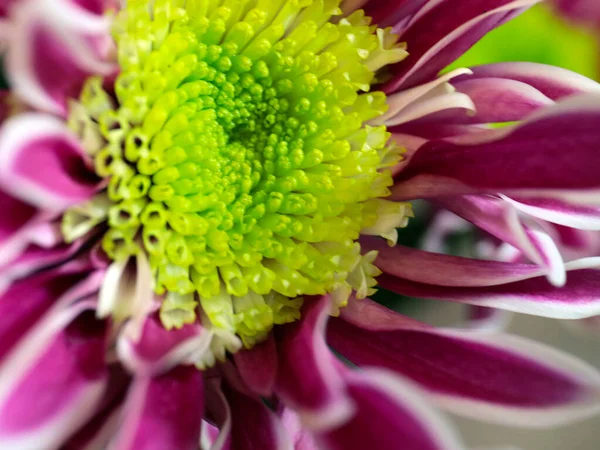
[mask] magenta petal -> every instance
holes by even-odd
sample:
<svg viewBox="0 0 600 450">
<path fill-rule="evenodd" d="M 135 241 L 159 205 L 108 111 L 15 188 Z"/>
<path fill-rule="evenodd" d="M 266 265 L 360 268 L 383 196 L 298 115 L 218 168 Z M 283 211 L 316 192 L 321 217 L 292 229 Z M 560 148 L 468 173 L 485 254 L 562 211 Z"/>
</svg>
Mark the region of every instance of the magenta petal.
<svg viewBox="0 0 600 450">
<path fill-rule="evenodd" d="M 291 444 L 280 420 L 259 398 L 253 398 L 235 390 L 226 390 L 226 396 L 232 413 L 232 426 L 231 431 L 232 441 L 232 448 L 236 450 L 291 450 Z"/>
<path fill-rule="evenodd" d="M 187 324 L 179 329 L 166 330 L 160 321 L 157 314 L 145 318 L 140 338 L 131 334 L 127 324 L 118 340 L 117 350 L 121 363 L 129 370 L 137 376 L 152 376 L 169 371 L 176 365 L 187 361 L 194 353 L 199 351 L 199 347 L 208 346 L 211 339 L 199 324 Z"/>
<path fill-rule="evenodd" d="M 277 374 L 277 352 L 274 339 L 271 333 L 264 342 L 258 344 L 249 350 L 243 350 L 238 352 L 233 355 L 235 363 L 241 378 L 249 389 L 258 395 L 269 397 L 272 395 Z"/>
<path fill-rule="evenodd" d="M 337 429 L 316 435 L 318 440 L 324 450 L 360 450 L 364 449 L 395 450 L 401 448 L 413 450 L 458 450 L 464 448 L 449 426 L 431 409 L 426 404 L 425 397 L 420 395 L 416 387 L 389 372 L 375 369 L 359 371 L 348 371 L 345 377 L 348 385 L 348 393 L 357 405 L 357 411 L 352 419 Z"/>
<path fill-rule="evenodd" d="M 523 264 L 473 259 L 462 257 L 432 253 L 399 245 L 390 248 L 383 240 L 363 238 L 361 242 L 361 248 L 365 251 L 376 250 L 378 254 L 375 264 L 380 270 L 391 275 L 404 278 L 413 281 L 443 286 L 486 286 L 503 284 L 540 276 L 545 273 L 545 269 L 533 264 Z"/>
<path fill-rule="evenodd" d="M 112 450 L 162 450 L 166 449 L 189 450 L 197 450 L 199 441 L 204 404 L 203 395 L 203 374 L 193 366 L 179 366 L 167 373 L 156 378 L 140 377 L 135 379 L 127 398 L 124 408 L 124 421 L 118 434 L 108 448 Z"/>
<path fill-rule="evenodd" d="M 417 322 L 369 301 L 353 301 L 342 313 L 342 318 L 329 321 L 328 338 L 331 345 L 352 361 L 360 365 L 385 367 L 410 378 L 435 394 L 440 402 L 454 412 L 476 418 L 523 426 L 551 426 L 589 416 L 600 411 L 600 373 L 586 363 L 559 351 L 527 339 L 499 333 L 487 333 L 459 330 L 440 330 Z"/>
<path fill-rule="evenodd" d="M 305 425 L 316 428 L 331 427 L 344 421 L 353 413 L 353 407 L 346 394 L 343 381 L 335 366 L 335 360 L 324 340 L 324 331 L 331 306 L 329 297 L 307 299 L 302 314 L 302 319 L 277 329 L 276 340 L 278 348 L 279 362 L 275 392 L 284 403 L 297 411 Z"/>
<path fill-rule="evenodd" d="M 403 295 L 436 300 L 442 300 L 503 309 L 516 312 L 554 318 L 572 319 L 585 318 L 600 314 L 600 280 L 598 269 L 580 269 L 568 273 L 566 285 L 559 287 L 552 286 L 545 278 L 537 278 L 496 286 L 474 288 L 470 287 L 445 287 L 413 282 L 384 274 L 378 278 L 379 284 L 384 288 Z M 598 261 L 594 258 L 593 264 L 598 266 Z"/>
<path fill-rule="evenodd" d="M 90 75 L 107 75 L 114 71 L 113 65 L 104 61 L 105 54 L 110 41 L 110 23 L 103 15 L 90 11 L 100 9 L 96 1 L 85 0 L 79 5 L 71 1 L 52 2 L 24 1 L 16 4 L 11 19 L 11 33 L 8 40 L 8 51 L 6 63 L 6 71 L 12 88 L 26 101 L 37 109 L 61 115 L 67 115 L 67 102 L 69 98 L 78 98 L 83 83 Z"/>
<path fill-rule="evenodd" d="M 492 0 L 480 0 L 475 2 L 468 0 L 455 0 L 453 1 L 430 1 L 415 17 L 405 32 L 401 34 L 400 39 L 409 43 L 410 56 L 392 69 L 394 77 L 384 85 L 384 90 L 388 93 L 433 79 L 436 74 L 455 60 L 487 33 L 538 1 Z"/>
<path fill-rule="evenodd" d="M 43 209 L 55 211 L 61 211 L 72 204 L 79 203 L 93 196 L 97 189 L 98 180 L 91 169 L 86 164 L 84 153 L 76 139 L 61 121 L 55 118 L 40 114 L 30 113 L 16 116 L 3 124 L 0 134 L 0 184 L 5 191 Z"/>
<path fill-rule="evenodd" d="M 464 194 L 478 192 L 499 193 L 555 198 L 573 198 L 581 202 L 586 199 L 597 200 L 600 194 L 600 181 L 596 168 L 600 166 L 600 154 L 597 150 L 597 143 L 600 139 L 600 96 L 589 95 L 570 99 L 544 110 L 541 114 L 535 115 L 523 124 L 486 133 L 465 135 L 451 142 L 447 140 L 430 141 L 419 148 L 396 178 L 392 198 L 396 200 Z"/>
<path fill-rule="evenodd" d="M 42 442 L 46 448 L 58 448 L 62 442 L 82 425 L 94 414 L 100 403 L 108 382 L 108 372 L 104 361 L 105 349 L 106 323 L 95 320 L 92 311 L 81 312 L 87 305 L 81 304 L 56 313 L 23 342 L 16 352 L 6 359 L 0 368 L 0 440 L 5 448 L 35 448 Z"/>
</svg>

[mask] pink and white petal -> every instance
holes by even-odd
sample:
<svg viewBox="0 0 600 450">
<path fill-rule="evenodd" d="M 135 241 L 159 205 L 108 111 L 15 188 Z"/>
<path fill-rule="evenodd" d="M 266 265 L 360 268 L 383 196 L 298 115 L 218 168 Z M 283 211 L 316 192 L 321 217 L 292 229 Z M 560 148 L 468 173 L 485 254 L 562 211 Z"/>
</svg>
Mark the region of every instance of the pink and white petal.
<svg viewBox="0 0 600 450">
<path fill-rule="evenodd" d="M 596 207 L 574 204 L 556 199 L 515 199 L 504 196 L 500 196 L 506 201 L 525 214 L 553 223 L 576 229 L 600 231 L 600 208 Z"/>
<path fill-rule="evenodd" d="M 164 449 L 197 450 L 200 442 L 201 425 L 204 408 L 203 374 L 193 366 L 178 366 L 167 373 L 154 378 L 148 377 L 136 377 L 130 389 L 124 407 L 124 419 L 120 429 L 108 447 L 109 450 L 155 450 Z"/>
<path fill-rule="evenodd" d="M 521 82 L 534 88 L 545 96 L 555 101 L 570 96 L 587 93 L 600 93 L 600 84 L 597 82 L 577 73 L 559 67 L 529 62 L 507 62 L 478 66 L 471 69 L 473 74 L 470 78 L 499 78 Z"/>
<path fill-rule="evenodd" d="M 268 397 L 272 395 L 276 380 L 278 363 L 276 345 L 272 334 L 270 334 L 266 340 L 256 345 L 251 349 L 238 351 L 233 356 L 239 375 L 247 387 L 257 395 Z"/>
<path fill-rule="evenodd" d="M 553 286 L 544 278 L 540 277 L 497 286 L 479 287 L 453 287 L 437 286 L 414 282 L 385 274 L 378 278 L 379 284 L 384 288 L 403 295 L 434 300 L 442 300 L 503 309 L 515 312 L 553 318 L 572 319 L 580 319 L 600 314 L 600 274 L 599 270 L 581 267 L 599 267 L 599 258 L 590 258 L 565 264 L 567 269 L 573 270 L 568 275 L 565 286 L 559 287 Z"/>
<path fill-rule="evenodd" d="M 345 15 L 358 9 L 364 9 L 366 15 L 372 18 L 374 23 L 381 27 L 392 27 L 396 30 L 400 28 L 407 23 L 410 19 L 428 0 L 399 0 L 392 2 L 385 0 L 344 0 L 341 5 Z"/>
<path fill-rule="evenodd" d="M 96 450 L 105 449 L 112 437 L 118 429 L 121 422 L 123 412 L 121 408 L 109 411 L 107 414 L 101 414 L 74 436 L 60 449 L 63 450 Z"/>
<path fill-rule="evenodd" d="M 346 421 L 354 412 L 353 404 L 346 394 L 343 381 L 335 366 L 336 362 L 325 341 L 324 334 L 328 316 L 332 306 L 329 297 L 307 298 L 299 321 L 279 327 L 276 331 L 279 364 L 275 388 L 275 393 L 287 406 L 293 408 L 300 416 L 303 424 L 308 428 L 315 429 L 330 428 Z"/>
<path fill-rule="evenodd" d="M 525 220 L 519 216 L 518 211 L 509 204 L 498 198 L 487 196 L 470 196 L 447 197 L 439 199 L 438 203 L 450 211 L 522 252 L 525 256 L 539 266 L 544 268 L 548 280 L 553 284 L 559 286 L 564 284 L 566 275 L 563 261 L 559 249 L 548 233 L 537 224 L 530 220 Z"/>
<path fill-rule="evenodd" d="M 299 417 L 294 411 L 288 408 L 284 408 L 280 415 L 283 424 L 287 433 L 291 438 L 293 445 L 293 450 L 319 450 L 319 449 L 311 433 L 307 430 L 303 428 Z"/>
<path fill-rule="evenodd" d="M 227 389 L 225 394 L 231 410 L 232 418 L 231 436 L 232 448 L 236 450 L 294 450 L 292 443 L 277 415 L 266 406 L 258 397 L 254 398 L 232 389 Z"/>
<path fill-rule="evenodd" d="M 18 3 L 12 12 L 6 64 L 6 72 L 12 88 L 26 101 L 35 108 L 64 116 L 66 115 L 68 98 L 77 98 L 84 82 L 90 75 L 108 75 L 115 70 L 114 64 L 103 60 L 110 45 L 110 22 L 108 17 L 91 12 L 72 1 L 24 0 Z M 82 2 L 96 9 L 90 2 Z"/>
<path fill-rule="evenodd" d="M 60 212 L 69 206 L 83 201 L 93 196 L 97 189 L 99 181 L 87 163 L 84 153 L 76 138 L 59 119 L 39 113 L 26 113 L 12 118 L 3 124 L 0 134 L 0 187 L 7 193 L 45 210 Z"/>
<path fill-rule="evenodd" d="M 360 247 L 365 251 L 377 250 L 378 254 L 374 264 L 382 271 L 394 276 L 417 282 L 442 286 L 490 286 L 503 284 L 541 276 L 547 271 L 542 267 L 532 264 L 524 264 L 496 261 L 480 260 L 463 257 L 432 253 L 400 245 L 389 247 L 384 241 L 377 239 L 362 238 Z"/>
<path fill-rule="evenodd" d="M 596 126 L 600 119 L 600 95 L 590 95 L 571 98 L 533 115 L 521 125 L 494 130 L 489 133 L 477 133 L 464 135 L 453 139 L 429 141 L 412 154 L 403 169 L 396 177 L 391 198 L 396 200 L 478 193 L 503 193 L 507 195 L 570 199 L 580 203 L 592 201 L 600 202 L 600 181 L 594 169 L 600 165 L 600 153 L 596 151 L 596 145 L 600 137 L 600 129 Z"/>
<path fill-rule="evenodd" d="M 429 80 L 455 60 L 487 33 L 540 0 L 481 0 L 477 2 L 462 0 L 453 2 L 435 1 L 430 2 L 413 19 L 406 30 L 400 35 L 400 39 L 407 42 L 411 49 L 409 58 L 392 68 L 393 78 L 383 86 L 386 93 L 394 92 L 402 88 L 411 87 Z"/>
<path fill-rule="evenodd" d="M 600 413 L 600 373 L 590 365 L 565 353 L 527 339 L 500 333 L 436 328 L 417 322 L 370 301 L 353 301 L 342 313 L 342 317 L 331 321 L 328 330 L 329 343 L 350 360 L 360 365 L 383 367 L 408 377 L 432 393 L 438 403 L 455 413 L 481 420 L 526 427 L 547 427 L 570 422 Z"/>
<path fill-rule="evenodd" d="M 367 369 L 359 371 L 346 371 L 345 377 L 349 394 L 357 405 L 356 414 L 347 422 L 336 429 L 316 434 L 316 439 L 324 450 L 356 450 L 370 448 L 381 450 L 397 450 L 400 442 L 403 448 L 414 450 L 457 450 L 465 448 L 450 426 L 431 408 L 427 405 L 425 396 L 420 395 L 420 390 L 412 383 L 402 379 L 391 372 L 379 369 Z"/>
<path fill-rule="evenodd" d="M 46 449 L 56 449 L 94 414 L 101 403 L 107 387 L 109 375 L 104 360 L 107 328 L 105 322 L 96 321 L 89 309 L 94 303 L 80 302 L 69 308 L 55 311 L 40 324 L 3 363 L 0 369 L 0 440 L 8 449 L 34 449 L 42 441 Z"/>
<path fill-rule="evenodd" d="M 208 331 L 204 330 L 199 324 L 187 324 L 178 329 L 166 330 L 156 313 L 147 317 L 143 324 L 140 336 L 136 336 L 137 332 L 137 325 L 130 322 L 125 325 L 120 334 L 117 341 L 117 354 L 121 363 L 132 373 L 137 376 L 156 376 L 167 372 L 177 365 L 184 363 L 191 363 L 191 357 L 204 349 L 210 351 L 209 347 L 211 338 Z"/>
</svg>

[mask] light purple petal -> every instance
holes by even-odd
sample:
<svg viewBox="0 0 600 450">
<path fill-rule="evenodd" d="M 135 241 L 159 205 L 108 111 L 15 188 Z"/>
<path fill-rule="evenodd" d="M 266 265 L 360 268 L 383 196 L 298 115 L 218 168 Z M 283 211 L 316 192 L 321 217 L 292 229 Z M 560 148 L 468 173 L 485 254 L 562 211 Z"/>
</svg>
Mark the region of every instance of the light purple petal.
<svg viewBox="0 0 600 450">
<path fill-rule="evenodd" d="M 43 114 L 29 113 L 17 116 L 4 123 L 0 132 L 0 186 L 7 192 L 43 209 L 55 211 L 61 211 L 67 207 L 90 198 L 98 188 L 98 180 L 87 164 L 83 151 L 77 140 L 60 120 Z"/>
<path fill-rule="evenodd" d="M 341 376 L 336 370 L 334 358 L 324 340 L 324 331 L 331 306 L 329 297 L 306 299 L 301 320 L 278 328 L 276 338 L 278 348 L 279 362 L 275 392 L 284 403 L 297 411 L 306 426 L 312 428 L 331 427 L 344 421 L 353 413 L 353 407 L 346 394 Z"/>
<path fill-rule="evenodd" d="M 58 448 L 64 441 L 93 415 L 100 404 L 108 383 L 108 372 L 104 361 L 107 328 L 105 323 L 94 319 L 93 312 L 84 310 L 94 305 L 84 302 L 51 315 L 32 332 L 0 367 L 0 440 L 6 448 L 17 449 L 36 448 L 42 441 L 47 449 Z"/>
<path fill-rule="evenodd" d="M 401 448 L 413 450 L 456 450 L 465 448 L 449 426 L 431 409 L 427 406 L 426 399 L 413 384 L 401 379 L 390 372 L 377 369 L 369 369 L 360 371 L 348 371 L 345 376 L 348 386 L 348 393 L 357 405 L 357 411 L 353 418 L 337 429 L 316 435 L 317 439 L 324 450 L 356 450 L 360 449 L 397 450 Z"/>
<path fill-rule="evenodd" d="M 96 1 L 84 1 L 79 4 L 72 1 L 49 2 L 36 0 L 24 0 L 16 3 L 11 15 L 11 31 L 8 37 L 8 51 L 6 61 L 6 72 L 13 90 L 35 108 L 64 116 L 67 112 L 67 103 L 69 98 L 78 98 L 80 90 L 85 80 L 92 75 L 108 75 L 115 70 L 114 65 L 104 60 L 111 44 L 110 35 L 110 22 L 108 18 L 89 9 L 99 9 Z"/>
<path fill-rule="evenodd" d="M 140 337 L 137 336 L 137 329 L 133 334 L 130 329 L 131 322 L 125 326 L 117 342 L 117 353 L 122 364 L 131 372 L 137 376 L 154 376 L 167 372 L 177 365 L 185 362 L 189 363 L 191 356 L 196 354 L 203 347 L 209 352 L 210 336 L 199 324 L 187 324 L 178 329 L 166 330 L 156 313 L 144 319 Z"/>
<path fill-rule="evenodd" d="M 280 414 L 282 422 L 288 435 L 291 437 L 293 445 L 293 450 L 319 450 L 313 436 L 308 430 L 304 429 L 297 414 L 290 409 L 286 408 Z"/>
<path fill-rule="evenodd" d="M 597 150 L 597 143 L 600 138 L 600 95 L 591 95 L 574 97 L 534 115 L 522 125 L 495 130 L 485 133 L 464 135 L 453 140 L 437 140 L 426 143 L 415 152 L 396 178 L 392 196 L 393 200 L 402 200 L 482 192 L 553 198 L 571 198 L 577 201 L 597 201 L 600 196 L 600 179 L 595 168 L 600 166 L 600 154 Z"/>
<path fill-rule="evenodd" d="M 331 320 L 328 330 L 328 339 L 331 345 L 349 359 L 360 365 L 385 367 L 410 378 L 433 393 L 441 404 L 456 413 L 479 419 L 520 426 L 552 426 L 583 418 L 600 412 L 600 373 L 589 365 L 567 354 L 527 339 L 500 333 L 444 329 L 438 329 L 419 323 L 367 300 L 351 302 L 342 312 L 342 318 Z"/>
<path fill-rule="evenodd" d="M 281 422 L 274 412 L 269 409 L 259 398 L 253 398 L 235 390 L 227 389 L 226 396 L 231 409 L 232 419 L 231 438 L 232 436 L 232 448 L 236 450 L 292 450 L 292 444 Z"/>
<path fill-rule="evenodd" d="M 401 86 L 404 88 L 416 85 L 434 78 L 436 74 L 455 60 L 487 33 L 538 1 L 534 0 L 482 0 L 475 2 L 464 0 L 434 1 L 427 3 L 409 25 L 407 30 L 400 35 L 401 41 L 406 41 L 411 53 L 403 62 L 393 67 L 393 78 L 383 86 L 387 93 L 397 91 Z"/>
<path fill-rule="evenodd" d="M 197 450 L 199 443 L 204 404 L 203 395 L 203 374 L 193 366 L 179 366 L 165 374 L 154 378 L 146 377 L 139 377 L 135 379 L 128 395 L 124 408 L 124 420 L 118 433 L 109 446 L 108 450 L 157 450 L 162 449 Z"/>
<path fill-rule="evenodd" d="M 274 339 L 271 333 L 265 341 L 256 345 L 251 350 L 242 350 L 234 354 L 233 358 L 238 371 L 241 378 L 248 388 L 258 395 L 269 397 L 272 395 L 277 374 L 277 352 Z"/>
</svg>

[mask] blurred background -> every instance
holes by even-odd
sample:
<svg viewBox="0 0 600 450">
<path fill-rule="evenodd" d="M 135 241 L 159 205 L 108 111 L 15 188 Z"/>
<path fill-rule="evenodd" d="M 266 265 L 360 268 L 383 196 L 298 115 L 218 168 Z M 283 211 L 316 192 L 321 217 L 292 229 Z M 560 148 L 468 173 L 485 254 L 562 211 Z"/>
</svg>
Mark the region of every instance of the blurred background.
<svg viewBox="0 0 600 450">
<path fill-rule="evenodd" d="M 448 69 L 505 61 L 529 61 L 554 65 L 569 69 L 600 81 L 600 17 L 583 14 L 567 18 L 548 0 L 546 4 L 538 5 L 519 17 L 491 33 Z M 461 430 L 470 449 L 481 450 L 600 450 L 600 417 L 575 424 L 551 429 L 531 430 L 489 425 L 456 417 L 451 417 Z M 600 368 L 600 326 L 595 334 L 578 333 L 568 329 L 568 322 L 523 315 L 515 315 L 508 329 L 512 333 L 525 336 L 571 353 Z M 428 302 L 406 299 L 400 305 L 383 293 L 379 293 L 379 300 L 412 316 L 434 324 L 450 326 L 464 321 L 465 311 L 456 305 L 442 302 Z M 467 230 L 455 236 L 446 251 L 464 255 L 464 249 L 474 249 L 474 238 Z M 402 231 L 402 244 L 417 245 L 423 240 L 422 231 L 425 225 L 413 222 L 409 228 Z M 600 0 L 556 0 L 568 9 L 575 9 L 574 4 L 599 5 Z M 600 5 L 591 7 L 600 10 Z"/>
</svg>

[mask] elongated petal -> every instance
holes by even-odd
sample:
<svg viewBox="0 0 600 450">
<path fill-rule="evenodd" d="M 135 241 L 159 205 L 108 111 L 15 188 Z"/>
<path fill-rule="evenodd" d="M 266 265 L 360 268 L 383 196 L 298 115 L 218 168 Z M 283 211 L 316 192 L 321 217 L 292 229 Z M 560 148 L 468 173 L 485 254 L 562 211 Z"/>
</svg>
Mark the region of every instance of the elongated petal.
<svg viewBox="0 0 600 450">
<path fill-rule="evenodd" d="M 131 328 L 126 325 L 117 342 L 117 350 L 120 361 L 129 370 L 137 376 L 155 376 L 167 372 L 180 363 L 190 363 L 190 357 L 203 349 L 209 351 L 210 338 L 207 332 L 198 324 L 188 324 L 178 329 L 166 330 L 155 313 L 144 320 L 141 336 L 136 336 L 137 332 L 134 324 L 134 333 L 130 332 Z"/>
<path fill-rule="evenodd" d="M 161 449 L 196 450 L 199 444 L 203 409 L 203 377 L 201 372 L 192 366 L 180 366 L 157 378 L 139 377 L 135 379 L 127 398 L 124 408 L 124 420 L 118 433 L 109 446 L 109 450 L 138 450 Z"/>
<path fill-rule="evenodd" d="M 91 197 L 97 189 L 98 181 L 91 169 L 86 166 L 82 149 L 76 139 L 60 120 L 42 114 L 30 113 L 17 116 L 4 123 L 0 132 L 0 187 L 12 195 L 22 199 L 45 210 L 60 211 L 73 204 L 81 202 Z"/>
<path fill-rule="evenodd" d="M 374 369 L 359 371 L 348 371 L 345 376 L 348 384 L 348 392 L 357 405 L 357 411 L 354 417 L 342 426 L 329 432 L 317 435 L 317 439 L 325 450 L 375 449 L 382 450 L 398 450 L 399 444 L 404 448 L 414 450 L 456 450 L 464 448 L 449 426 L 426 404 L 425 397 L 419 396 L 419 390 L 413 385 L 386 371 Z"/>
<path fill-rule="evenodd" d="M 353 408 L 345 392 L 343 382 L 335 367 L 335 362 L 324 340 L 324 331 L 331 305 L 328 296 L 317 299 L 312 298 L 305 302 L 301 320 L 279 328 L 276 340 L 278 346 L 279 364 L 275 392 L 284 402 L 299 413 L 304 424 L 313 428 L 331 427 L 344 421 L 352 414 Z"/>
<path fill-rule="evenodd" d="M 0 440 L 4 447 L 17 450 L 36 448 L 41 443 L 48 449 L 56 449 L 74 432 L 92 416 L 100 404 L 107 385 L 108 373 L 104 360 L 106 327 L 104 322 L 95 321 L 91 312 L 82 312 L 89 307 L 85 302 L 52 315 L 33 332 L 0 367 Z"/>
<path fill-rule="evenodd" d="M 272 395 L 277 374 L 277 352 L 273 336 L 271 335 L 263 342 L 258 344 L 249 350 L 243 350 L 234 354 L 234 360 L 240 376 L 247 386 L 258 395 L 268 397 Z"/>
<path fill-rule="evenodd" d="M 559 351 L 527 339 L 499 333 L 443 329 L 437 329 L 414 321 L 367 300 L 352 303 L 342 312 L 342 318 L 331 320 L 328 332 L 330 344 L 352 361 L 360 365 L 385 367 L 407 376 L 435 394 L 441 404 L 456 413 L 479 419 L 520 426 L 552 426 L 589 416 L 600 411 L 600 373 L 586 363 Z"/>
<path fill-rule="evenodd" d="M 600 267 L 600 261 L 597 257 L 566 263 L 567 270 L 572 269 L 567 276 L 566 284 L 561 287 L 552 286 L 545 278 L 535 278 L 497 286 L 481 287 L 446 287 L 423 284 L 410 281 L 384 274 L 378 278 L 379 284 L 383 287 L 397 293 L 410 296 L 438 300 L 443 300 L 504 309 L 510 311 L 547 317 L 569 319 L 585 318 L 600 314 L 600 272 L 596 269 L 590 269 L 584 267 Z"/>
<path fill-rule="evenodd" d="M 13 8 L 11 33 L 9 34 L 6 70 L 13 89 L 27 102 L 38 109 L 61 115 L 66 115 L 68 98 L 77 98 L 84 81 L 91 75 L 107 75 L 114 71 L 114 65 L 104 61 L 110 40 L 110 22 L 103 15 L 92 12 L 89 8 L 98 9 L 97 2 L 83 2 L 88 8 L 82 7 L 73 1 L 22 0 Z"/>
<path fill-rule="evenodd" d="M 291 441 L 285 431 L 283 425 L 275 413 L 266 407 L 259 398 L 253 398 L 234 390 L 226 390 L 226 396 L 232 413 L 232 427 L 231 431 L 232 441 L 232 448 L 236 450 L 294 450 Z"/>
<path fill-rule="evenodd" d="M 221 381 L 218 379 L 209 379 L 206 384 L 206 411 L 208 416 L 211 417 L 217 428 L 219 434 L 215 434 L 215 429 L 211 430 L 211 435 L 209 439 L 205 439 L 204 434 L 202 437 L 203 441 L 211 440 L 207 450 L 232 450 L 232 412 L 221 386 Z"/>
<path fill-rule="evenodd" d="M 483 0 L 476 2 L 457 0 L 452 2 L 446 1 L 430 2 L 401 35 L 400 39 L 407 42 L 410 48 L 410 56 L 393 70 L 394 78 L 385 84 L 384 89 L 387 93 L 394 92 L 400 87 L 412 86 L 434 78 L 436 74 L 460 56 L 488 32 L 513 17 L 524 9 L 536 3 L 538 0 Z"/>
<path fill-rule="evenodd" d="M 428 142 L 416 151 L 406 166 L 396 178 L 392 198 L 396 200 L 482 192 L 513 194 L 553 198 L 571 198 L 577 201 L 597 201 L 600 196 L 600 180 L 595 169 L 600 165 L 600 154 L 597 150 L 597 143 L 600 138 L 600 129 L 596 126 L 600 119 L 600 96 L 590 95 L 581 97 L 575 97 L 543 110 L 539 115 L 535 115 L 522 125 L 495 130 L 491 134 L 483 136 L 478 134 L 464 135 L 453 143 L 442 140 Z"/>
<path fill-rule="evenodd" d="M 297 414 L 292 410 L 286 407 L 280 414 L 282 422 L 288 435 L 291 437 L 293 444 L 293 450 L 319 450 L 319 449 L 312 435 L 308 430 L 304 429 Z"/>
<path fill-rule="evenodd" d="M 545 273 L 545 269 L 533 264 L 522 264 L 474 259 L 427 252 L 400 245 L 389 247 L 382 241 L 374 239 L 361 239 L 361 248 L 365 251 L 376 250 L 378 254 L 375 264 L 379 269 L 386 273 L 413 281 L 444 286 L 487 286 L 503 284 L 540 276 Z"/>
</svg>

